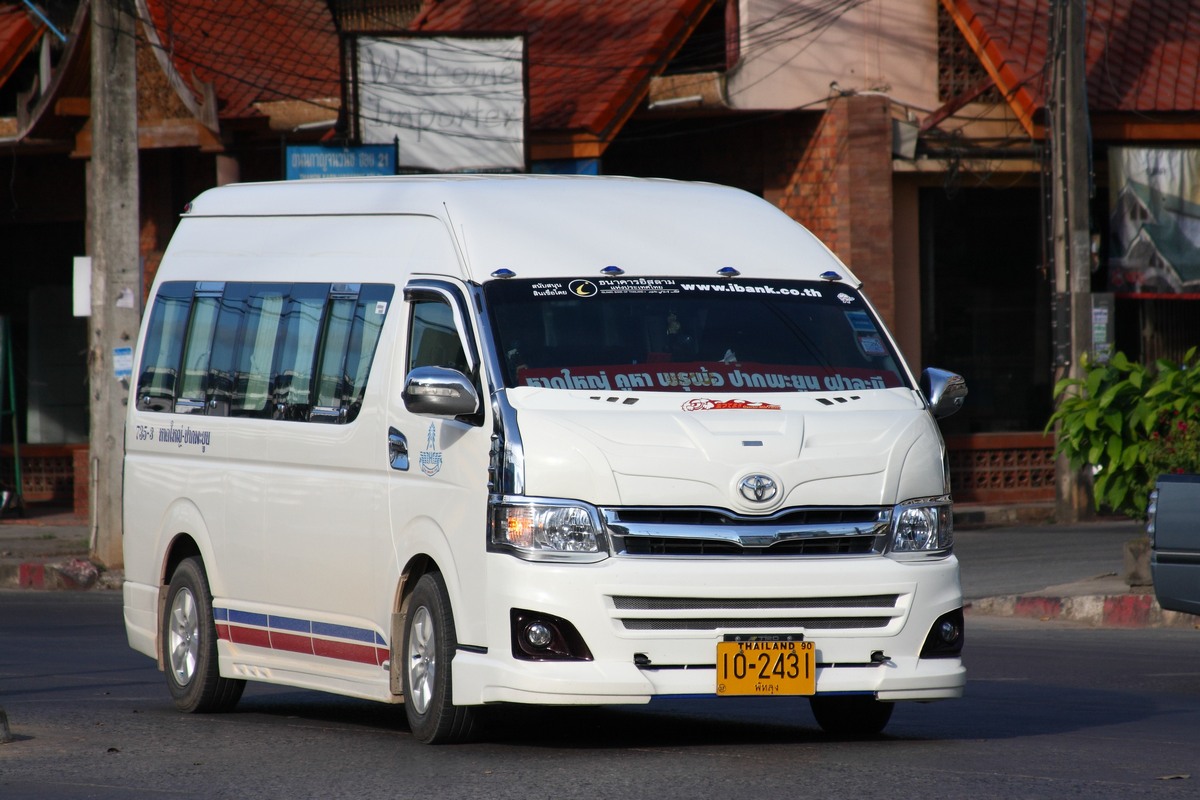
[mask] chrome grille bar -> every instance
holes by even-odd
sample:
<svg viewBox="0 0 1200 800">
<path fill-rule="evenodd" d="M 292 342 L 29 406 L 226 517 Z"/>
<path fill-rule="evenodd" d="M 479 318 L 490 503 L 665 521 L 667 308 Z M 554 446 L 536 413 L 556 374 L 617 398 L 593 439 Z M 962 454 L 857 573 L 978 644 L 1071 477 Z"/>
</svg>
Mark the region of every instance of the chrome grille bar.
<svg viewBox="0 0 1200 800">
<path fill-rule="evenodd" d="M 788 509 L 766 517 L 748 517 L 713 508 L 640 508 L 620 507 L 601 509 L 616 555 L 633 556 L 706 556 L 747 557 L 862 555 L 882 552 L 889 532 L 891 509 L 877 507 Z"/>
<path fill-rule="evenodd" d="M 727 610 L 755 610 L 860 608 L 895 608 L 899 594 L 835 597 L 786 598 L 686 598 L 662 597 L 612 596 L 614 607 L 619 610 L 642 611 L 687 611 L 720 609 Z"/>
<path fill-rule="evenodd" d="M 803 630 L 853 630 L 886 628 L 905 614 L 899 593 L 861 596 L 722 598 L 672 597 L 611 595 L 612 617 L 628 631 Z"/>
<path fill-rule="evenodd" d="M 745 629 L 750 630 L 789 630 L 802 629 L 811 630 L 868 629 L 885 627 L 892 621 L 892 617 L 854 617 L 850 618 L 779 618 L 757 619 L 716 618 L 664 619 L 649 618 L 643 619 L 621 619 L 624 629 L 633 631 L 701 631 Z"/>
</svg>

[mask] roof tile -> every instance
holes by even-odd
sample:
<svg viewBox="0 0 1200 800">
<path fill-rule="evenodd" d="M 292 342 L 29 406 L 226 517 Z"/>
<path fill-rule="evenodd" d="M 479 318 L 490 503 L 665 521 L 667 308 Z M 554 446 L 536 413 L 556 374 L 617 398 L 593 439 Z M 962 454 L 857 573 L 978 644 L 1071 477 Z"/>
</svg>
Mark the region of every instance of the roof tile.
<svg viewBox="0 0 1200 800">
<path fill-rule="evenodd" d="M 527 34 L 531 129 L 543 131 L 587 131 L 602 139 L 609 137 L 644 93 L 649 80 L 673 54 L 714 0 L 640 0 L 636 3 L 589 0 L 438 0 L 428 3 L 410 28 L 421 33 Z M 183 77 L 213 83 L 223 120 L 257 115 L 256 102 L 289 99 L 310 100 L 340 96 L 339 43 L 326 1 L 318 0 L 147 0 L 150 17 Z"/>
<path fill-rule="evenodd" d="M 1088 0 L 1086 27 L 1086 79 L 1090 111 L 1137 113 L 1194 112 L 1200 110 L 1200 83 L 1197 79 L 1197 63 L 1200 59 L 1200 0 Z M 1042 72 L 1045 66 L 1050 23 L 1049 4 L 1043 0 L 944 0 L 959 21 L 973 32 L 979 54 L 1001 75 L 1001 89 L 1012 94 L 1014 103 L 1027 103 L 1026 113 L 1031 115 L 1045 104 Z"/>
</svg>

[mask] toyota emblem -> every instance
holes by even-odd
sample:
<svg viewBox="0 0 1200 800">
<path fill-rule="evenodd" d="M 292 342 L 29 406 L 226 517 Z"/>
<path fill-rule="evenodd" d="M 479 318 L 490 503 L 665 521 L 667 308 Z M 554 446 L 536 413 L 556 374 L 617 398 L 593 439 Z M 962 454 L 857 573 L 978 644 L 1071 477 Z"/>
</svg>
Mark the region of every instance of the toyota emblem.
<svg viewBox="0 0 1200 800">
<path fill-rule="evenodd" d="M 776 482 L 768 476 L 760 474 L 751 474 L 741 479 L 738 488 L 741 495 L 750 502 L 763 503 L 770 501 L 776 496 L 778 489 Z"/>
</svg>

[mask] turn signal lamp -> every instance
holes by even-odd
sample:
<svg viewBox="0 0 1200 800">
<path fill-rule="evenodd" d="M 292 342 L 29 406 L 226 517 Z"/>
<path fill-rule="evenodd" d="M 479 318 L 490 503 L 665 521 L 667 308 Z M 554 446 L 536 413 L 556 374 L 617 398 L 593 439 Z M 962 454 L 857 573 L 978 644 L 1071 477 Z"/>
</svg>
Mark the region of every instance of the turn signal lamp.
<svg viewBox="0 0 1200 800">
<path fill-rule="evenodd" d="M 567 500 L 523 497 L 493 497 L 491 501 L 490 518 L 489 549 L 508 553 L 527 560 L 540 561 L 572 561 L 595 562 L 608 557 L 608 541 L 597 510 L 590 506 Z"/>
</svg>

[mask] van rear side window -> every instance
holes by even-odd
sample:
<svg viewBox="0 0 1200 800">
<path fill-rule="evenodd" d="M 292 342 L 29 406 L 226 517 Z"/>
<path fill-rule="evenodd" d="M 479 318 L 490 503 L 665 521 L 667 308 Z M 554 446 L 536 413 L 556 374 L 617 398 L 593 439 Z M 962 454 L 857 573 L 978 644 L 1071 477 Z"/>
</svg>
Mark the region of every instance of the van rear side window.
<svg viewBox="0 0 1200 800">
<path fill-rule="evenodd" d="M 395 287 L 386 284 L 226 283 L 173 281 L 162 284 L 154 299 L 144 345 L 136 395 L 141 410 L 332 423 L 352 422 L 361 407 L 371 363 Z"/>
</svg>

